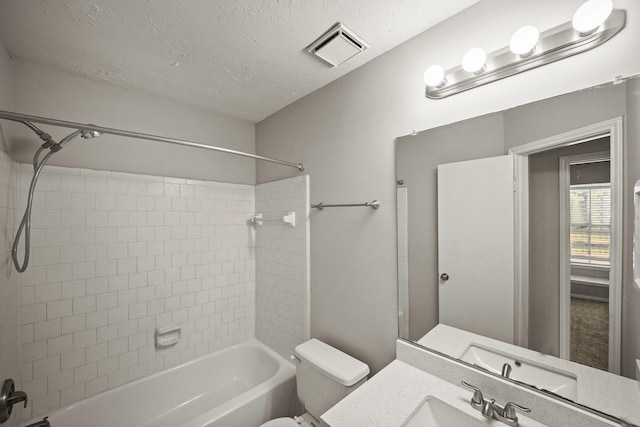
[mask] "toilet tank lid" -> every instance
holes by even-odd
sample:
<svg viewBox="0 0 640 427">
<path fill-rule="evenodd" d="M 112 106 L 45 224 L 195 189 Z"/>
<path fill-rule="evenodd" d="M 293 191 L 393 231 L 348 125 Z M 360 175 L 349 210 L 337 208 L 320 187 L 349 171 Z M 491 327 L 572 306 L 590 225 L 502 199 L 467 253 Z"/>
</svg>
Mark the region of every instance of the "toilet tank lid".
<svg viewBox="0 0 640 427">
<path fill-rule="evenodd" d="M 337 349 L 317 339 L 311 339 L 295 347 L 295 354 L 301 359 L 303 363 L 308 363 L 317 369 L 325 373 L 335 381 L 345 386 L 351 386 L 367 376 L 370 371 L 368 365 Z"/>
</svg>

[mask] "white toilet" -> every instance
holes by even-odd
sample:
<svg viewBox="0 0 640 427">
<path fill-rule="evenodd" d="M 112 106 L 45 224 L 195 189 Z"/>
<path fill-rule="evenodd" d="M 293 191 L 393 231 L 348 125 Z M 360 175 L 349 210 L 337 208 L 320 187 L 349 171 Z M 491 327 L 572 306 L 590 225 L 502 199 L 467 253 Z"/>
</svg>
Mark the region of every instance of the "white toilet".
<svg viewBox="0 0 640 427">
<path fill-rule="evenodd" d="M 322 427 L 328 425 L 320 420 L 321 415 L 366 381 L 369 373 L 369 367 L 364 363 L 316 339 L 312 339 L 295 347 L 294 355 L 299 361 L 296 368 L 297 396 L 307 412 L 302 416 L 295 419 L 289 418 L 278 418 L 261 425 L 261 427 L 290 427 L 309 426 Z"/>
</svg>

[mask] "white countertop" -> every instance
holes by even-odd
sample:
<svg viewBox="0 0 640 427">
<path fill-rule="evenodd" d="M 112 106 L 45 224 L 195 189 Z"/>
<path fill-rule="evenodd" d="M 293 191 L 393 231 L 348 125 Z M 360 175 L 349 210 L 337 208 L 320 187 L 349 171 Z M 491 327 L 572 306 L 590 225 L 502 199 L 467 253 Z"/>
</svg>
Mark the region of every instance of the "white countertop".
<svg viewBox="0 0 640 427">
<path fill-rule="evenodd" d="M 572 373 L 577 379 L 577 402 L 582 404 L 628 420 L 640 420 L 640 384 L 636 381 L 583 365 L 489 338 L 445 325 L 440 324 L 419 340 L 419 344 L 454 357 L 459 357 L 469 345 L 478 345 L 496 350 L 516 356 L 524 361 L 526 360 L 553 367 L 559 370 Z"/>
<path fill-rule="evenodd" d="M 395 360 L 368 381 L 320 417 L 332 427 L 400 427 L 410 415 L 414 412 L 427 396 L 433 396 L 463 412 L 479 420 L 485 420 L 477 409 L 471 408 L 470 401 L 472 392 L 434 376 L 399 360 Z M 519 415 L 520 425 L 524 427 L 542 427 L 543 425 L 529 418 Z M 496 426 L 505 425 L 495 421 Z"/>
</svg>

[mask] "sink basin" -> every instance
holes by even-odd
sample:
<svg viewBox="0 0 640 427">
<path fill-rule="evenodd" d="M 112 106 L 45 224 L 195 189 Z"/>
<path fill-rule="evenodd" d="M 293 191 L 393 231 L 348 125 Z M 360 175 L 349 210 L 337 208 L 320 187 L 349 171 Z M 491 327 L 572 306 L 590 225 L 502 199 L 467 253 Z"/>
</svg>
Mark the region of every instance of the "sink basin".
<svg viewBox="0 0 640 427">
<path fill-rule="evenodd" d="M 432 396 L 427 396 L 413 413 L 402 425 L 404 427 L 423 427 L 427 426 L 432 427 L 486 427 L 486 423 L 469 415 L 442 401 Z"/>
<path fill-rule="evenodd" d="M 552 367 L 542 365 L 520 359 L 515 356 L 482 347 L 475 345 L 471 345 L 461 354 L 460 359 L 464 361 L 478 366 L 494 373 L 500 374 L 504 363 L 509 363 L 512 368 L 509 378 L 528 384 L 536 386 L 537 388 L 546 390 L 575 401 L 577 398 L 577 380 L 575 375 L 561 371 Z"/>
</svg>

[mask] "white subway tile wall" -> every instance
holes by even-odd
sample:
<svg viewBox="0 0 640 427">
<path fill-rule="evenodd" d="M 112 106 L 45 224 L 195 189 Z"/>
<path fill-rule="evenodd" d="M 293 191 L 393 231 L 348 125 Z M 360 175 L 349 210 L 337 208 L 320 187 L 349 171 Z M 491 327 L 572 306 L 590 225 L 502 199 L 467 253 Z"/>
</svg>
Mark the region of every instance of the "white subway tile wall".
<svg viewBox="0 0 640 427">
<path fill-rule="evenodd" d="M 38 182 L 32 217 L 32 256 L 28 270 L 19 277 L 20 289 L 22 372 L 24 387 L 32 402 L 21 418 L 28 419 L 255 336 L 255 229 L 247 221 L 255 212 L 255 186 L 70 168 L 46 167 Z M 172 347 L 155 349 L 154 330 L 174 323 L 182 325 L 181 341 Z M 19 211 L 24 208 L 32 171 L 32 165 L 20 165 L 18 177 Z M 5 313 L 17 313 L 17 303 L 0 310 L 0 327 L 7 322 Z M 5 197 L 10 185 L 4 175 L 0 190 Z M 13 222 L 3 196 L 1 212 Z"/>
<path fill-rule="evenodd" d="M 0 151 L 0 222 L 2 229 L 0 236 L 0 249 L 3 261 L 0 265 L 0 381 L 10 378 L 14 379 L 18 388 L 22 387 L 19 351 L 20 349 L 20 334 L 19 315 L 20 295 L 17 274 L 11 262 L 11 251 L 15 229 L 15 213 L 17 194 L 17 187 L 18 165 L 9 158 L 4 152 Z M 16 426 L 21 416 L 22 405 L 16 405 L 12 416 L 6 425 L 11 427 Z"/>
<path fill-rule="evenodd" d="M 280 218 L 289 211 L 294 211 L 296 215 L 296 223 L 295 227 L 280 223 L 267 221 L 256 228 L 256 337 L 288 360 L 297 345 L 309 339 L 310 335 L 309 317 L 310 295 L 309 246 L 310 242 L 309 217 L 309 176 L 307 175 L 263 184 L 256 185 L 256 211 L 263 214 L 266 219 Z"/>
</svg>

